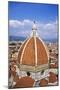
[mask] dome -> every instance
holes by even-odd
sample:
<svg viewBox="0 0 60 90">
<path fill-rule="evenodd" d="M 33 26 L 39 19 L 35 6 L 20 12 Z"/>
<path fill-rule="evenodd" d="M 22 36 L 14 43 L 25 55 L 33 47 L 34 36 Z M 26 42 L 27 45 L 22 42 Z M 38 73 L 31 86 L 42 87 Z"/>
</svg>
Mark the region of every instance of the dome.
<svg viewBox="0 0 60 90">
<path fill-rule="evenodd" d="M 21 70 L 26 70 L 26 71 L 40 71 L 40 70 L 43 70 L 48 68 L 48 59 L 50 58 L 48 57 L 48 51 L 47 51 L 47 48 L 43 41 L 38 36 L 35 36 L 35 34 L 33 34 L 34 35 L 26 40 L 25 41 L 21 46 L 18 53 L 18 62 Z M 36 30 L 35 30 L 36 31 Z M 34 32 L 33 33 L 34 33 Z"/>
</svg>

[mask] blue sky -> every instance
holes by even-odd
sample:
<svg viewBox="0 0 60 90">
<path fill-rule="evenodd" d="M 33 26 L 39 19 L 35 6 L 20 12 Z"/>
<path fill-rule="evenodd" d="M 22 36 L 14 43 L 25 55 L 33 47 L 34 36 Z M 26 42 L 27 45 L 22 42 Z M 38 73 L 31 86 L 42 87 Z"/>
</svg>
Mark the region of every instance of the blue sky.
<svg viewBox="0 0 60 90">
<path fill-rule="evenodd" d="M 47 38 L 51 39 L 53 38 L 57 38 L 58 26 L 58 5 L 54 4 L 43 4 L 37 3 L 39 4 L 33 3 L 29 3 L 15 2 L 9 2 L 8 5 L 8 12 L 9 16 L 8 14 L 9 18 L 9 35 L 14 36 L 26 36 L 24 37 L 28 36 L 30 36 L 28 35 L 32 32 L 31 28 L 32 30 L 33 21 L 36 21 L 36 25 L 38 29 L 37 31 L 40 37 L 43 38 Z"/>
</svg>

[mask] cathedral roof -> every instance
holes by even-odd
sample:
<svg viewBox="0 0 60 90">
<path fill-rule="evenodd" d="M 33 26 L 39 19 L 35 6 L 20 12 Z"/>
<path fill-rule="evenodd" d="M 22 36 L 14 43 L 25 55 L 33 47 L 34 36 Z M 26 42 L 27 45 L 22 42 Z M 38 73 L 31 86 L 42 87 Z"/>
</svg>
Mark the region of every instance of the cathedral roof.
<svg viewBox="0 0 60 90">
<path fill-rule="evenodd" d="M 20 64 L 22 70 L 23 69 L 24 70 L 26 68 L 30 70 L 31 69 L 32 71 L 35 70 L 35 68 L 36 68 L 36 70 L 42 70 L 43 68 L 45 69 L 46 68 L 48 67 L 48 59 L 50 58 L 48 57 L 48 51 L 47 51 L 47 48 L 46 45 L 44 43 L 38 36 L 36 36 L 36 31 L 37 30 L 35 24 L 33 25 L 33 34 L 32 37 L 29 38 L 22 44 L 22 46 L 20 47 L 19 53 L 18 53 L 18 63 Z M 26 67 L 26 66 L 28 66 Z M 37 67 L 37 68 L 36 67 Z M 24 68 L 24 69 L 23 69 Z"/>
</svg>

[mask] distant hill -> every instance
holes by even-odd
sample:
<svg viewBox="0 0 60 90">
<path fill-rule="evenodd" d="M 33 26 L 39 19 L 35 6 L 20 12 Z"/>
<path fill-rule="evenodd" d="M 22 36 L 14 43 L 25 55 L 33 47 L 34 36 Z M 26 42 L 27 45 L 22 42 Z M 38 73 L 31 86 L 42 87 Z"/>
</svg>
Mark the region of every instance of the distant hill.
<svg viewBox="0 0 60 90">
<path fill-rule="evenodd" d="M 58 38 L 56 39 L 57 38 L 54 38 L 50 39 L 43 39 L 44 41 L 49 42 L 54 42 L 52 43 L 58 42 Z"/>
<path fill-rule="evenodd" d="M 23 41 L 28 37 L 17 36 L 9 36 L 9 41 Z M 43 39 L 43 41 L 49 42 L 53 42 L 54 43 L 58 41 L 58 40 L 54 38 L 55 39 Z"/>
<path fill-rule="evenodd" d="M 27 38 L 26 37 L 18 36 L 9 36 L 9 41 L 23 41 Z"/>
</svg>

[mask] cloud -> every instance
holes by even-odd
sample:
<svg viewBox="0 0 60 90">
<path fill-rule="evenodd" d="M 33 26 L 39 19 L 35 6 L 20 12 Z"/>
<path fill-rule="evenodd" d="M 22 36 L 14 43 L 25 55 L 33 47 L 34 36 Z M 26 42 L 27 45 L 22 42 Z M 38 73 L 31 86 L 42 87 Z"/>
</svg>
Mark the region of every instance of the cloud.
<svg viewBox="0 0 60 90">
<path fill-rule="evenodd" d="M 24 27 L 22 26 L 28 25 L 32 25 L 33 23 L 34 22 L 28 19 L 24 19 L 23 21 L 17 20 L 9 20 L 9 26 L 15 28 L 19 28 L 20 26 Z"/>
<path fill-rule="evenodd" d="M 18 20 L 9 20 L 9 26 L 15 28 L 20 27 L 18 26 L 23 26 L 25 24 Z"/>
<path fill-rule="evenodd" d="M 29 19 L 23 19 L 25 20 L 20 21 L 22 20 L 9 20 L 9 34 L 11 35 L 24 36 L 29 36 L 32 31 L 33 30 L 31 30 L 33 25 L 33 21 Z M 57 31 L 58 27 L 58 23 L 57 20 L 55 21 L 53 21 L 45 23 L 44 22 L 36 21 L 36 25 L 38 30 L 37 31 L 40 37 L 41 36 L 43 38 L 57 38 L 57 33 L 58 29 Z"/>
<path fill-rule="evenodd" d="M 28 19 L 24 19 L 23 21 L 25 25 L 25 23 L 29 24 L 33 24 L 33 21 Z"/>
<path fill-rule="evenodd" d="M 38 32 L 41 37 L 45 39 L 46 38 L 51 38 L 49 39 L 56 38 L 57 38 L 58 32 L 58 23 L 55 21 L 50 21 L 52 22 L 42 23 L 41 22 L 37 24 L 38 28 Z"/>
</svg>

